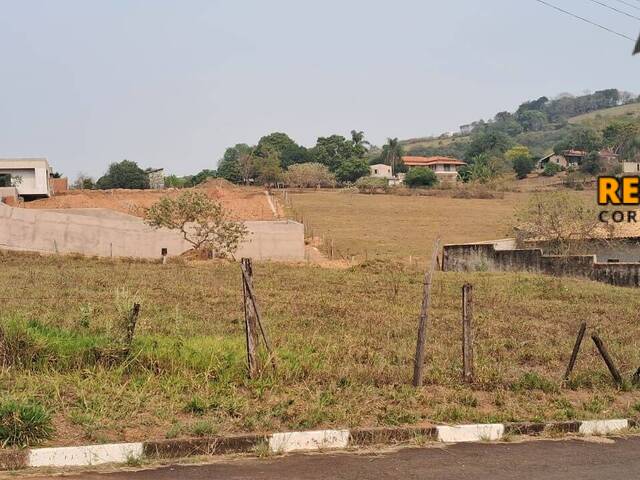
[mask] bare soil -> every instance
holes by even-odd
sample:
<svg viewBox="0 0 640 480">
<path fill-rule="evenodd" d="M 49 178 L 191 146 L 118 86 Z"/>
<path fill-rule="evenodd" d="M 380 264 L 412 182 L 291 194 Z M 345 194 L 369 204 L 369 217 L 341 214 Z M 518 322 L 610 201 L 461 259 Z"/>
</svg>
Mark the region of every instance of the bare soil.
<svg viewBox="0 0 640 480">
<path fill-rule="evenodd" d="M 112 190 L 71 190 L 48 199 L 43 199 L 25 203 L 24 208 L 43 209 L 98 208 L 104 208 L 135 216 L 142 217 L 145 210 L 165 196 L 175 197 L 181 193 L 183 189 L 149 190 L 135 190 L 116 189 Z M 233 217 L 243 220 L 272 220 L 281 216 L 281 211 L 276 217 L 273 213 L 264 191 L 260 188 L 254 187 L 239 187 L 223 180 L 214 179 L 195 188 L 200 191 L 204 191 L 210 198 L 218 201 L 232 212 Z"/>
</svg>

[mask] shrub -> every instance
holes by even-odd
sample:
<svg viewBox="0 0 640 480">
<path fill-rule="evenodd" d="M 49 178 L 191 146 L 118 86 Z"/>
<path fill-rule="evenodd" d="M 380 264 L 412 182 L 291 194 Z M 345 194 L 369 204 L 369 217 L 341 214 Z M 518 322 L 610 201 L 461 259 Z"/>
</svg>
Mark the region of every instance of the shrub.
<svg viewBox="0 0 640 480">
<path fill-rule="evenodd" d="M 42 406 L 37 403 L 25 403 L 9 400 L 0 404 L 0 446 L 4 447 L 8 446 L 25 447 L 37 444 L 51 437 L 53 430 L 50 417 Z"/>
<path fill-rule="evenodd" d="M 534 161 L 530 157 L 522 156 L 518 156 L 513 161 L 513 168 L 516 173 L 516 177 L 519 179 L 523 179 L 527 177 L 527 175 L 533 171 L 534 167 Z"/>
<path fill-rule="evenodd" d="M 438 179 L 434 171 L 428 168 L 422 167 L 418 167 L 409 170 L 405 177 L 404 183 L 410 187 L 414 188 L 423 186 L 428 187 L 434 186 L 438 183 Z"/>
<path fill-rule="evenodd" d="M 378 193 L 386 193 L 388 188 L 388 184 L 387 180 L 383 178 L 369 177 L 361 177 L 356 181 L 355 185 L 358 189 L 360 193 L 365 193 L 369 194 Z"/>
<path fill-rule="evenodd" d="M 551 177 L 554 176 L 561 171 L 561 167 L 557 164 L 552 162 L 548 162 L 545 166 L 542 173 L 543 176 Z"/>
</svg>

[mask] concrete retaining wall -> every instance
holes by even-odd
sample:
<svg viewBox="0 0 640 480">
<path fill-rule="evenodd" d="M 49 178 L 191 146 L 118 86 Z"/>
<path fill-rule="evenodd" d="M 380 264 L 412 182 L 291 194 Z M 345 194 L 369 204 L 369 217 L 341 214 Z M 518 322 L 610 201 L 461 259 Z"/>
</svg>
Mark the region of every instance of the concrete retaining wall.
<svg viewBox="0 0 640 480">
<path fill-rule="evenodd" d="M 640 263 L 597 263 L 595 255 L 566 256 L 544 255 L 542 249 L 515 249 L 505 250 L 499 249 L 492 243 L 480 243 L 476 244 L 446 245 L 443 250 L 443 271 L 524 271 L 547 274 L 557 276 L 573 276 L 582 277 L 618 286 L 640 286 Z"/>
<path fill-rule="evenodd" d="M 149 227 L 139 218 L 103 209 L 39 210 L 15 208 L 0 204 L 0 248 L 48 253 L 77 253 L 90 256 L 148 258 L 160 258 L 162 248 L 167 248 L 169 256 L 178 256 L 191 248 L 179 233 L 163 229 L 157 230 Z M 237 257 L 245 256 L 258 260 L 304 260 L 304 228 L 302 224 L 290 221 L 250 221 L 245 223 L 250 233 L 246 241 L 242 243 L 236 253 Z"/>
</svg>

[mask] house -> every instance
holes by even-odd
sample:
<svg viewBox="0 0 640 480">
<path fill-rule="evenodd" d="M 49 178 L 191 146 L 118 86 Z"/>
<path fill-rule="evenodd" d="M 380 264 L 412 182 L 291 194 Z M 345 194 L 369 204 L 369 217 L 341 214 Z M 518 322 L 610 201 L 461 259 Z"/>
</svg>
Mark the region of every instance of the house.
<svg viewBox="0 0 640 480">
<path fill-rule="evenodd" d="M 406 168 L 424 167 L 432 169 L 436 174 L 441 183 L 449 183 L 456 182 L 458 178 L 458 173 L 459 169 L 467 164 L 464 162 L 453 158 L 438 156 L 430 157 L 410 156 L 406 156 L 401 158 Z"/>
<path fill-rule="evenodd" d="M 562 155 L 552 153 L 538 160 L 538 169 L 543 170 L 548 163 L 553 163 L 564 169 L 569 168 L 569 163 L 566 158 Z"/>
<path fill-rule="evenodd" d="M 391 166 L 384 164 L 375 164 L 370 166 L 370 176 L 377 178 L 393 179 Z"/>
<path fill-rule="evenodd" d="M 625 175 L 640 175 L 640 161 L 623 161 L 625 162 L 621 162 L 622 168 L 622 174 Z"/>
<path fill-rule="evenodd" d="M 46 158 L 0 158 L 0 187 L 4 186 L 9 187 L 13 186 L 17 189 L 18 195 L 26 199 L 33 199 L 37 198 L 50 197 L 52 193 L 51 179 L 53 172 Z"/>
<path fill-rule="evenodd" d="M 564 169 L 571 167 L 576 167 L 580 165 L 587 156 L 588 152 L 580 150 L 566 150 L 559 154 L 552 153 L 538 160 L 538 169 L 543 170 L 547 163 L 551 162 L 555 163 Z M 614 164 L 619 162 L 619 155 L 609 150 L 602 150 L 599 152 L 600 160 L 607 164 Z"/>
<path fill-rule="evenodd" d="M 158 169 L 147 169 L 145 173 L 147 174 L 149 181 L 149 189 L 165 189 L 164 175 L 164 171 L 163 167 Z"/>
</svg>

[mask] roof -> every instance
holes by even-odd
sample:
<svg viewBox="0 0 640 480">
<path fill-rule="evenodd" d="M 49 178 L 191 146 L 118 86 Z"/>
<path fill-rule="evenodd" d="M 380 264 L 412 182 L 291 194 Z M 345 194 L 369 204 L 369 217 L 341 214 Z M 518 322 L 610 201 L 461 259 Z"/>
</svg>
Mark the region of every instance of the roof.
<svg viewBox="0 0 640 480">
<path fill-rule="evenodd" d="M 21 169 L 44 168 L 49 168 L 49 165 L 47 159 L 42 157 L 33 157 L 31 158 L 0 158 L 0 169 Z"/>
<path fill-rule="evenodd" d="M 403 163 L 408 166 L 426 166 L 442 164 L 445 165 L 458 165 L 460 166 L 465 165 L 467 163 L 454 158 L 441 156 L 426 157 L 416 156 L 403 156 L 402 159 Z"/>
<path fill-rule="evenodd" d="M 583 157 L 588 155 L 588 153 L 584 151 L 576 150 L 570 149 L 572 150 L 567 150 L 563 152 L 563 155 L 566 156 L 578 156 Z"/>
</svg>

